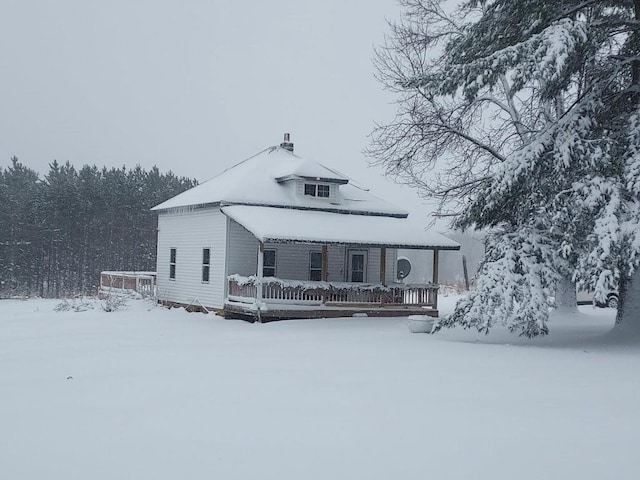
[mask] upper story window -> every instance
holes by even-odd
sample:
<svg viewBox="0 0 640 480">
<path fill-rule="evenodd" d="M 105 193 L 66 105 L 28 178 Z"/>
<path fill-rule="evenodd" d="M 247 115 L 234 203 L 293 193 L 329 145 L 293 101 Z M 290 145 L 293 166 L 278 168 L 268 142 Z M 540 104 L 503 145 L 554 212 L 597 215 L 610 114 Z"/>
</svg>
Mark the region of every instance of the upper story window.
<svg viewBox="0 0 640 480">
<path fill-rule="evenodd" d="M 318 185 L 317 188 L 317 196 L 320 197 L 328 198 L 330 194 L 330 189 L 329 185 Z"/>
<path fill-rule="evenodd" d="M 329 198 L 330 194 L 330 186 L 323 184 L 316 184 L 304 183 L 304 195 L 312 196 L 314 197 Z"/>
</svg>

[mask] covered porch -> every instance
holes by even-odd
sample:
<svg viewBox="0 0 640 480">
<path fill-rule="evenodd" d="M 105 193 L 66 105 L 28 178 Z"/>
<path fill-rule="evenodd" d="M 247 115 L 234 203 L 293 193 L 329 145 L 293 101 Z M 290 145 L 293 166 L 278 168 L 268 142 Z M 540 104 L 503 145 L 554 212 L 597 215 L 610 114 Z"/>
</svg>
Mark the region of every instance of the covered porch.
<svg viewBox="0 0 640 480">
<path fill-rule="evenodd" d="M 231 231 L 237 233 L 230 245 L 224 313 L 226 317 L 263 321 L 296 318 L 336 317 L 358 315 L 379 316 L 438 315 L 438 264 L 440 250 L 457 250 L 459 245 L 436 232 L 427 232 L 408 223 L 408 219 L 380 216 L 348 215 L 316 211 L 304 211 L 271 207 L 231 206 L 222 209 L 232 223 Z M 399 280 L 396 269 L 398 247 L 433 251 L 431 281 L 423 284 L 406 284 Z M 254 257 L 251 266 L 233 259 Z"/>
</svg>

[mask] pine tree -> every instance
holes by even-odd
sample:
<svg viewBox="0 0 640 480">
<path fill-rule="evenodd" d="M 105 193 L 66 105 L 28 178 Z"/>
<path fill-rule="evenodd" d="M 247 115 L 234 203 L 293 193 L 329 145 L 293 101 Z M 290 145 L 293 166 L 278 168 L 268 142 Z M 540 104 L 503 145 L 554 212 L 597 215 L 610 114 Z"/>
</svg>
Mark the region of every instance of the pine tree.
<svg viewBox="0 0 640 480">
<path fill-rule="evenodd" d="M 151 207 L 197 184 L 195 180 L 175 176 L 172 172 L 162 175 L 155 166 L 149 173 L 139 166 L 132 169 L 99 169 L 95 166 L 84 166 L 78 171 L 68 162 L 62 165 L 54 160 L 44 180 L 40 180 L 37 173 L 25 167 L 14 157 L 10 166 L 4 170 L 0 168 L 0 280 L 0 296 L 35 294 L 43 296 L 55 296 L 96 291 L 100 270 L 151 270 L 155 269 L 157 215 L 150 211 Z"/>
<path fill-rule="evenodd" d="M 492 238 L 474 297 L 461 303 L 449 323 L 488 329 L 491 317 L 528 336 L 546 333 L 547 308 L 529 309 L 545 295 L 546 279 L 571 274 L 576 280 L 600 291 L 619 282 L 623 313 L 625 286 L 637 268 L 636 253 L 637 195 L 633 162 L 633 135 L 627 135 L 637 109 L 639 1 L 566 1 L 536 2 L 528 0 L 467 1 L 455 17 L 445 14 L 436 1 L 409 0 L 402 2 L 410 19 L 399 30 L 403 52 L 420 52 L 418 62 L 410 55 L 381 64 L 395 75 L 395 88 L 405 95 L 400 112 L 401 120 L 382 129 L 377 139 L 386 147 L 376 152 L 389 168 L 401 170 L 430 197 L 445 201 L 453 194 L 458 201 L 454 224 L 460 227 L 495 228 L 504 234 Z M 487 97 L 493 98 L 500 92 L 505 108 L 493 101 L 492 111 L 475 117 L 482 127 L 491 126 L 496 134 L 471 141 L 466 137 L 478 130 L 468 112 Z M 450 165 L 431 180 L 421 178 L 448 152 Z M 499 123 L 512 105 L 519 105 L 521 123 L 511 114 L 511 123 Z M 427 52 L 439 42 L 446 43 L 435 60 L 425 60 Z M 445 132 L 434 128 L 433 118 L 447 119 Z M 431 115 L 415 115 L 425 103 L 431 106 Z M 402 80 L 396 72 L 406 72 L 408 64 L 414 70 Z M 402 126 L 412 122 L 412 138 Z M 494 281 L 497 270 L 506 278 L 501 282 Z M 407 25 L 419 35 L 405 36 Z M 487 298 L 504 300 L 482 303 Z"/>
<path fill-rule="evenodd" d="M 637 191 L 629 190 L 630 180 L 637 176 L 629 166 L 637 140 L 633 134 L 633 115 L 638 108 L 637 89 L 637 11 L 631 2 L 583 2 L 572 5 L 566 2 L 560 15 L 549 16 L 552 20 L 543 31 L 555 29 L 561 24 L 583 24 L 580 28 L 584 33 L 581 49 L 568 45 L 554 53 L 570 69 L 560 77 L 567 79 L 562 82 L 550 82 L 540 100 L 561 96 L 572 101 L 561 116 L 536 135 L 528 147 L 517 152 L 498 168 L 492 182 L 484 186 L 471 207 L 459 221 L 460 225 L 492 225 L 504 217 L 504 210 L 507 205 L 527 211 L 527 207 L 542 208 L 552 212 L 545 234 L 558 240 L 558 251 L 575 262 L 574 276 L 583 284 L 595 289 L 598 298 L 617 285 L 620 289 L 619 323 L 624 320 L 627 309 L 626 287 L 636 271 L 638 246 L 635 237 L 638 225 Z M 545 318 L 546 311 L 542 311 L 526 323 L 530 327 Z M 522 333 L 529 335 L 532 329 L 523 327 Z M 627 314 L 628 324 L 634 316 Z M 528 217 L 535 219 L 533 209 Z M 536 200 L 536 193 L 543 196 Z"/>
<path fill-rule="evenodd" d="M 380 75 L 385 84 L 400 95 L 398 116 L 394 121 L 375 129 L 370 154 L 387 167 L 387 173 L 418 188 L 423 196 L 438 202 L 438 214 L 452 217 L 456 226 L 498 227 L 513 234 L 520 225 L 533 232 L 544 219 L 530 220 L 534 212 L 538 217 L 544 212 L 535 201 L 515 209 L 507 199 L 499 217 L 492 217 L 485 224 L 461 221 L 472 205 L 472 200 L 489 186 L 497 172 L 518 152 L 528 147 L 537 134 L 562 115 L 565 97 L 549 95 L 548 81 L 559 83 L 566 75 L 562 72 L 568 66 L 556 62 L 553 54 L 558 47 L 558 38 L 566 39 L 571 49 L 582 49 L 580 29 L 573 25 L 563 25 L 549 33 L 536 27 L 547 21 L 548 10 L 531 1 L 522 1 L 505 4 L 468 1 L 456 14 L 447 13 L 438 1 L 406 0 L 401 3 L 405 9 L 404 21 L 392 26 L 392 35 L 385 48 L 378 51 L 377 59 Z M 546 257 L 556 283 L 563 286 L 571 276 L 565 259 Z M 575 302 L 575 288 L 563 288 L 570 294 L 565 303 Z M 533 59 L 522 68 L 514 68 L 524 58 Z M 519 38 L 516 49 L 506 43 Z"/>
<path fill-rule="evenodd" d="M 0 170 L 0 234 L 0 295 L 7 295 L 23 294 L 31 290 L 37 282 L 38 261 L 37 262 L 41 231 L 35 213 L 39 185 L 39 181 L 37 173 L 21 164 L 16 157 L 12 157 L 10 166 L 4 171 Z"/>
</svg>

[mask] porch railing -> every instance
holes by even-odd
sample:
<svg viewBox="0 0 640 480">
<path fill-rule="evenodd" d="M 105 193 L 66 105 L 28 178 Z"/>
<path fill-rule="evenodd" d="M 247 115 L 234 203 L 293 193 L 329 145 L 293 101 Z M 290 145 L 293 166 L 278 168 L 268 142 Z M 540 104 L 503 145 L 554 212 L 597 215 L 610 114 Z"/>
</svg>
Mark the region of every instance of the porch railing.
<svg viewBox="0 0 640 480">
<path fill-rule="evenodd" d="M 431 284 L 421 285 L 397 284 L 390 286 L 386 286 L 379 284 L 365 284 L 334 282 L 305 282 L 284 280 L 271 277 L 264 278 L 260 281 L 257 277 L 244 277 L 237 275 L 233 275 L 228 278 L 229 283 L 228 294 L 229 300 L 244 303 L 252 303 L 256 301 L 259 287 L 261 287 L 261 300 L 266 303 L 315 306 L 367 305 L 374 306 L 419 306 L 436 308 L 438 285 Z"/>
</svg>

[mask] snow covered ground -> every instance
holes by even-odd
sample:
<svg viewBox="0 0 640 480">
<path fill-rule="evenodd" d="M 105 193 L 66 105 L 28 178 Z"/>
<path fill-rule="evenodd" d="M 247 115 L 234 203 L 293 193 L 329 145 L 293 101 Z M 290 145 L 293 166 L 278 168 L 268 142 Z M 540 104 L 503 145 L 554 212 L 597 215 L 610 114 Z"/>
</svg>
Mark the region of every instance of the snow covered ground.
<svg viewBox="0 0 640 480">
<path fill-rule="evenodd" d="M 465 331 L 446 331 L 436 335 L 410 334 L 405 319 L 371 318 L 289 321 L 266 324 L 253 324 L 155 307 L 144 301 L 131 301 L 127 309 L 109 314 L 98 309 L 81 312 L 53 312 L 58 300 L 1 300 L 0 305 L 0 473 L 6 479 L 324 479 L 567 479 L 640 479 L 640 465 L 635 455 L 640 437 L 640 347 L 611 344 L 602 335 L 612 326 L 614 311 L 580 307 L 584 315 L 553 319 L 550 337 L 531 341 L 498 331 L 487 337 Z M 445 310 L 452 307 L 453 297 L 443 299 Z"/>
</svg>

